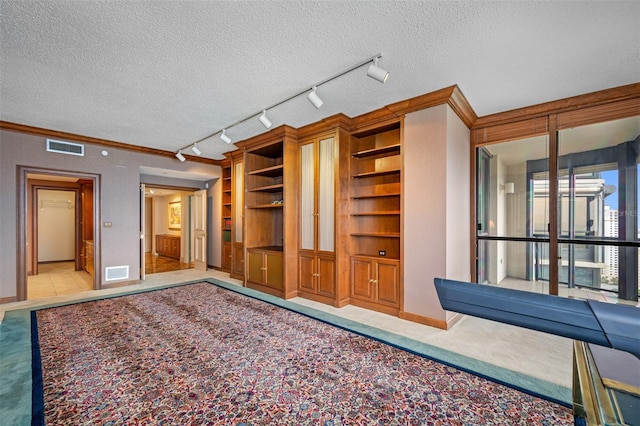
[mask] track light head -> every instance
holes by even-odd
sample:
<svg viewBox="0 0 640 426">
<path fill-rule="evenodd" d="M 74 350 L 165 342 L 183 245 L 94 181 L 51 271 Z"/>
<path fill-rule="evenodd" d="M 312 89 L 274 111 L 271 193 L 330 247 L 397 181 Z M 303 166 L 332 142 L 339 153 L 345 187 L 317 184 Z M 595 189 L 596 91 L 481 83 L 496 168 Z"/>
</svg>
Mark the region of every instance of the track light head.
<svg viewBox="0 0 640 426">
<path fill-rule="evenodd" d="M 316 92 L 317 88 L 315 85 L 307 96 L 308 99 L 317 109 L 321 107 L 323 103 L 322 99 L 320 99 Z"/>
<path fill-rule="evenodd" d="M 197 143 L 194 143 L 191 149 L 196 155 L 200 156 L 202 154 L 201 150 L 197 147 Z"/>
<path fill-rule="evenodd" d="M 268 129 L 272 126 L 272 122 L 266 117 L 266 110 L 263 110 L 263 111 L 259 118 L 260 122 Z"/>
<path fill-rule="evenodd" d="M 377 66 L 378 62 L 378 58 L 374 58 L 372 63 L 368 69 L 367 74 L 370 77 L 382 83 L 385 83 L 389 75 L 387 71 Z"/>
<path fill-rule="evenodd" d="M 231 139 L 227 134 L 226 136 L 226 129 L 223 129 L 221 134 L 220 137 L 221 140 L 228 144 L 231 144 L 232 140 Z"/>
<path fill-rule="evenodd" d="M 180 149 L 175 155 L 177 159 L 181 162 L 184 162 L 186 159 L 182 153 Z"/>
</svg>

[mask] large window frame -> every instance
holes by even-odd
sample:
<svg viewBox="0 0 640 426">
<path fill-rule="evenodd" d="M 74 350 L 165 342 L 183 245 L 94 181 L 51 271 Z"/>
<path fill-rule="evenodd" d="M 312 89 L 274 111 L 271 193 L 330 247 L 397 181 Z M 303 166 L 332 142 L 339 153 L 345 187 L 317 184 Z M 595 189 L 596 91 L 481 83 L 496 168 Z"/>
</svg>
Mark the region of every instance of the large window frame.
<svg viewBox="0 0 640 426">
<path fill-rule="evenodd" d="M 471 203 L 473 207 L 471 221 L 471 261 L 472 281 L 478 282 L 478 248 L 486 241 L 519 241 L 528 243 L 549 242 L 549 259 L 559 259 L 561 244 L 575 244 L 610 245 L 635 249 L 640 246 L 638 241 L 611 240 L 604 238 L 581 238 L 574 236 L 565 237 L 559 234 L 559 188 L 558 177 L 562 160 L 558 156 L 558 137 L 560 130 L 640 115 L 640 83 L 629 85 L 562 100 L 479 118 L 471 128 Z M 549 223 L 549 238 L 511 237 L 481 235 L 477 230 L 478 222 L 478 204 L 483 202 L 478 196 L 477 187 L 478 148 L 494 144 L 543 135 L 548 137 Z M 559 262 L 549 262 L 549 294 L 558 295 L 559 271 L 560 267 Z M 619 297 L 622 299 L 638 301 L 637 282 L 635 286 L 625 285 L 620 288 Z"/>
</svg>

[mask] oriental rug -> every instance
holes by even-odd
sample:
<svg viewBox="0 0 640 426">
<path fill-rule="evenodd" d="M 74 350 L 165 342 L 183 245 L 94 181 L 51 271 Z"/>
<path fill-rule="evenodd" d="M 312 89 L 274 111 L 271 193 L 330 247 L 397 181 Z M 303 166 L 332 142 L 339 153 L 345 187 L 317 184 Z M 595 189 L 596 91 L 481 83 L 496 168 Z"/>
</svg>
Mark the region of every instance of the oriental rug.
<svg viewBox="0 0 640 426">
<path fill-rule="evenodd" d="M 34 423 L 56 425 L 73 424 L 112 425 L 120 424 L 247 425 L 571 425 L 574 419 L 569 408 L 520 391 L 384 343 L 209 283 L 196 283 L 171 288 L 35 311 L 32 315 L 32 332 L 34 339 Z"/>
</svg>

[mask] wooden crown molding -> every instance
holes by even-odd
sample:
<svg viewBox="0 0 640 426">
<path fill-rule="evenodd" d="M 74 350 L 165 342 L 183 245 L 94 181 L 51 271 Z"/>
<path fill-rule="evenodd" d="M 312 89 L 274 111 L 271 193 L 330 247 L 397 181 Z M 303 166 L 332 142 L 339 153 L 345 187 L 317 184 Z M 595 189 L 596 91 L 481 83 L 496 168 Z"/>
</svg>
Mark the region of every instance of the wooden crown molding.
<svg viewBox="0 0 640 426">
<path fill-rule="evenodd" d="M 476 122 L 477 116 L 473 109 L 456 84 L 442 89 L 389 105 L 385 107 L 398 116 L 444 104 L 448 104 L 469 129 Z"/>
<path fill-rule="evenodd" d="M 4 121 L 0 121 L 0 130 L 5 130 L 45 137 L 57 138 L 69 141 L 85 143 L 142 153 L 172 158 L 175 156 L 175 152 L 134 145 L 103 139 L 86 136 L 65 132 L 42 128 Z M 186 154 L 182 154 L 190 161 L 208 164 L 215 164 L 215 160 L 200 157 Z"/>
<path fill-rule="evenodd" d="M 347 132 L 351 130 L 351 125 L 352 119 L 341 112 L 337 114 L 324 118 L 317 122 L 298 128 L 298 137 L 302 139 L 312 136 L 319 133 L 337 128 L 343 129 Z"/>
<path fill-rule="evenodd" d="M 587 107 L 593 107 L 598 105 L 631 99 L 640 97 L 640 82 L 618 87 L 594 92 L 563 99 L 498 113 L 478 118 L 473 125 L 474 129 L 492 126 L 544 116 L 551 114 L 559 114 Z"/>
<path fill-rule="evenodd" d="M 270 143 L 278 139 L 291 138 L 297 138 L 298 134 L 298 130 L 297 129 L 287 125 L 282 125 L 263 133 L 247 139 L 234 143 L 240 150 L 249 146 L 253 147 L 265 143 Z"/>
</svg>

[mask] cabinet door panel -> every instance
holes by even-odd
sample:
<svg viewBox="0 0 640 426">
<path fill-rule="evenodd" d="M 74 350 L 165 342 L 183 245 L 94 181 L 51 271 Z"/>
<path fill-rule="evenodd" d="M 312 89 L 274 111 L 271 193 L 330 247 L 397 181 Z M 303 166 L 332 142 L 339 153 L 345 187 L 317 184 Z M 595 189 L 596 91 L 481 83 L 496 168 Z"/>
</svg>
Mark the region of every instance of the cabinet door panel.
<svg viewBox="0 0 640 426">
<path fill-rule="evenodd" d="M 283 289 L 283 256 L 279 254 L 269 253 L 265 253 L 266 279 L 266 284 L 272 288 Z"/>
<path fill-rule="evenodd" d="M 259 252 L 247 251 L 248 261 L 248 275 L 247 280 L 253 282 L 263 284 L 264 282 L 263 259 L 263 253 Z"/>
<path fill-rule="evenodd" d="M 222 266 L 224 270 L 230 270 L 232 261 L 232 248 L 230 243 L 225 243 L 223 246 L 223 251 Z"/>
<path fill-rule="evenodd" d="M 397 262 L 393 262 L 377 261 L 377 302 L 397 307 L 399 306 L 399 270 Z"/>
<path fill-rule="evenodd" d="M 244 276 L 244 248 L 242 244 L 234 243 L 233 246 L 233 274 Z"/>
<path fill-rule="evenodd" d="M 319 239 L 318 250 L 334 252 L 335 214 L 335 160 L 334 137 L 324 139 L 319 141 L 319 162 L 318 197 L 319 203 L 317 211 L 319 220 L 318 227 L 318 237 Z"/>
<path fill-rule="evenodd" d="M 300 216 L 301 224 L 300 228 L 301 246 L 302 249 L 315 250 L 315 195 L 314 191 L 315 171 L 315 145 L 311 142 L 300 147 L 301 162 L 300 173 Z"/>
<path fill-rule="evenodd" d="M 318 294 L 331 297 L 335 297 L 336 293 L 335 268 L 335 262 L 333 258 L 318 257 Z"/>
<path fill-rule="evenodd" d="M 372 299 L 372 285 L 370 281 L 372 278 L 371 261 L 367 259 L 351 258 L 351 296 L 368 300 Z"/>
<path fill-rule="evenodd" d="M 316 281 L 314 275 L 315 271 L 314 264 L 315 264 L 313 255 L 307 255 L 301 253 L 299 260 L 299 289 L 314 292 L 316 291 Z"/>
</svg>

